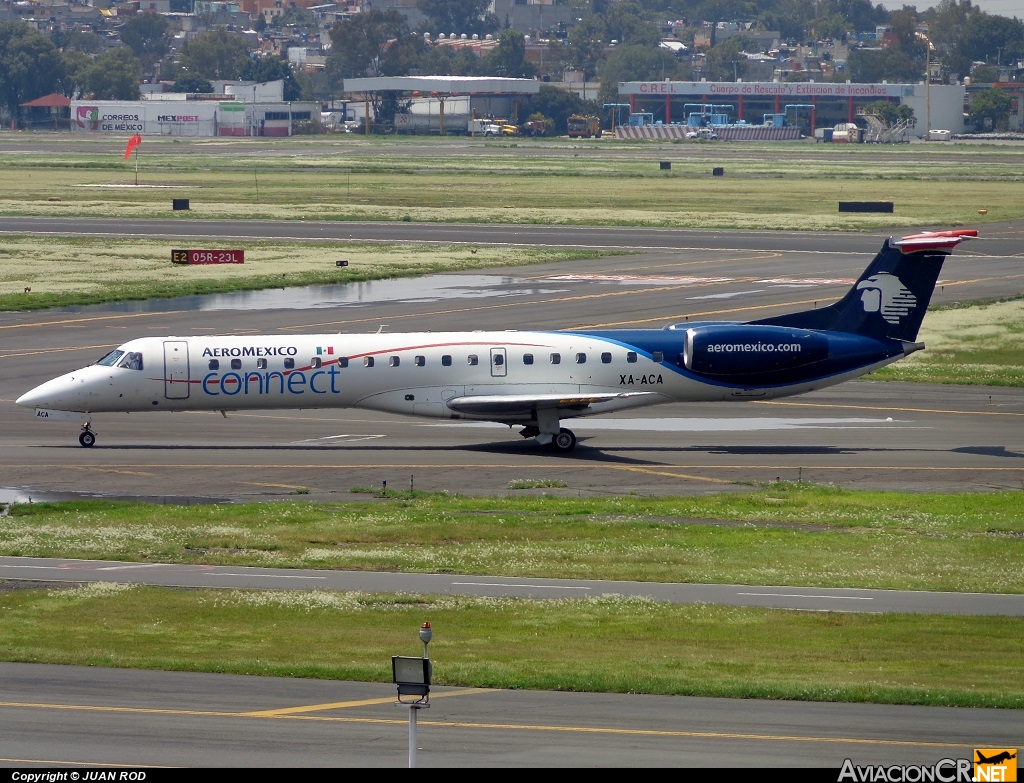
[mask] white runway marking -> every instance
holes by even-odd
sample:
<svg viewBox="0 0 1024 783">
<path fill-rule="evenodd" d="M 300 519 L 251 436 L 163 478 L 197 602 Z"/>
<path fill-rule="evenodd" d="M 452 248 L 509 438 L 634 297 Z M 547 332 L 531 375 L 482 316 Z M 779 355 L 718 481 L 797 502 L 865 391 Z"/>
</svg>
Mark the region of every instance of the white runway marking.
<svg viewBox="0 0 1024 783">
<path fill-rule="evenodd" d="M 261 574 L 231 573 L 206 573 L 203 575 L 214 577 L 232 577 L 282 579 L 313 580 L 323 580 L 327 577 L 317 576 L 287 575 Z"/>
<path fill-rule="evenodd" d="M 833 599 L 856 600 L 862 600 L 869 601 L 875 599 L 871 597 L 843 596 L 827 595 L 814 595 L 792 594 L 740 592 L 736 595 L 766 597 L 806 598 L 811 599 Z"/>
<path fill-rule="evenodd" d="M 586 591 L 592 589 L 588 587 L 550 585 L 528 584 L 490 583 L 466 582 L 452 582 L 452 586 L 482 586 L 493 587 L 516 588 L 524 587 L 557 589 L 566 590 L 582 590 Z"/>
</svg>

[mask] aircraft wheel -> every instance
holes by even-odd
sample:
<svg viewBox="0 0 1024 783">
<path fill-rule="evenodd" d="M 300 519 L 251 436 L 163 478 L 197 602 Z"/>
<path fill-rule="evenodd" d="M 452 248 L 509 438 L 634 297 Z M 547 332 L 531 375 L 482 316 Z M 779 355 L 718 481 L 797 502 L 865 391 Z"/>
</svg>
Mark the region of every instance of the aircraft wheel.
<svg viewBox="0 0 1024 783">
<path fill-rule="evenodd" d="M 568 452 L 574 449 L 578 440 L 570 429 L 562 428 L 558 434 L 554 436 L 552 442 L 556 449 L 563 452 Z"/>
<path fill-rule="evenodd" d="M 79 440 L 81 446 L 88 448 L 92 447 L 96 441 L 96 437 L 94 433 L 88 430 L 85 430 L 80 433 Z"/>
</svg>

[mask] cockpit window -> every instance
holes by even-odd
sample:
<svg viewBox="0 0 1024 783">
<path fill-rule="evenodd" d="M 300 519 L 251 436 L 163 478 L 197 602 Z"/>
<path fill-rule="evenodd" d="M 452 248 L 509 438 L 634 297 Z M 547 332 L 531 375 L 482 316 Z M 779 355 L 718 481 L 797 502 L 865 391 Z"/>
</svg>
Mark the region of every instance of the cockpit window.
<svg viewBox="0 0 1024 783">
<path fill-rule="evenodd" d="M 125 352 L 121 350 L 115 350 L 108 353 L 95 364 L 105 366 L 114 366 L 117 362 L 119 358 L 123 356 Z"/>
<path fill-rule="evenodd" d="M 134 370 L 143 370 L 143 358 L 141 352 L 127 352 L 116 365 L 119 367 Z"/>
</svg>

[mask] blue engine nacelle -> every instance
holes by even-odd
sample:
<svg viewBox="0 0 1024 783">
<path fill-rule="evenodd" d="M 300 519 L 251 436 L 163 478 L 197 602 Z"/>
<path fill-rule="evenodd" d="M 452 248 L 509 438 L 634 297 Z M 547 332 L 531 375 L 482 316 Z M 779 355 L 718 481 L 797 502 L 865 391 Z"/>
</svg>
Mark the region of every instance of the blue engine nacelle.
<svg viewBox="0 0 1024 783">
<path fill-rule="evenodd" d="M 829 359 L 830 347 L 828 335 L 820 332 L 784 327 L 758 325 L 728 324 L 686 328 L 683 357 L 684 367 L 692 372 L 712 376 L 745 376 L 791 370 Z"/>
</svg>

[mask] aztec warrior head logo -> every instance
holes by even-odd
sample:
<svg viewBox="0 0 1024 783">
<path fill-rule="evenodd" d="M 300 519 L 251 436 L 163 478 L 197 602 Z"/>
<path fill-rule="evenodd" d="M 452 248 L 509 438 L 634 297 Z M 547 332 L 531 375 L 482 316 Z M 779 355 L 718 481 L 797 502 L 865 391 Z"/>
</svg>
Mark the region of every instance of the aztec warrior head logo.
<svg viewBox="0 0 1024 783">
<path fill-rule="evenodd" d="M 98 124 L 99 118 L 99 112 L 98 107 L 92 106 L 78 106 L 76 110 L 76 121 L 78 126 L 84 128 L 88 127 L 95 130 Z"/>
<path fill-rule="evenodd" d="M 857 285 L 858 290 L 863 290 L 861 298 L 865 312 L 878 312 L 889 324 L 896 324 L 916 306 L 916 298 L 912 292 L 904 286 L 898 278 L 888 273 L 881 273 L 870 276 Z"/>
</svg>

